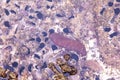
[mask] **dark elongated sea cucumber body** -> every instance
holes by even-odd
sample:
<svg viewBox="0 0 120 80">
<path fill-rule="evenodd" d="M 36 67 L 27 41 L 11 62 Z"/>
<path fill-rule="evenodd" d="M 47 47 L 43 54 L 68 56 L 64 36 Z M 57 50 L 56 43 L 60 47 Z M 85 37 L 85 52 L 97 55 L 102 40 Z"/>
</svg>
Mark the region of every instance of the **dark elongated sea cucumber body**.
<svg viewBox="0 0 120 80">
<path fill-rule="evenodd" d="M 80 41 L 71 39 L 64 36 L 58 33 L 53 33 L 49 36 L 50 38 L 53 42 L 55 44 L 60 47 L 62 47 L 68 50 L 72 50 L 78 52 L 76 53 L 83 55 L 81 56 L 85 56 L 86 55 L 86 51 L 85 47 Z"/>
</svg>

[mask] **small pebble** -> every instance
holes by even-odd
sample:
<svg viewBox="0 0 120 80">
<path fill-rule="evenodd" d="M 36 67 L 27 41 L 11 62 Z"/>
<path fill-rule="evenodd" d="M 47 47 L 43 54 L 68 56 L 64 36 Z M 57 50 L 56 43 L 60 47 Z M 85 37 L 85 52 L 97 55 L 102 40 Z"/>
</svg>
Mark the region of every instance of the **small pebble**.
<svg viewBox="0 0 120 80">
<path fill-rule="evenodd" d="M 45 39 L 45 42 L 47 42 L 49 38 L 47 36 Z"/>
<path fill-rule="evenodd" d="M 41 69 L 46 68 L 47 68 L 47 66 L 46 62 L 44 62 L 41 68 Z"/>
<path fill-rule="evenodd" d="M 43 36 L 47 36 L 47 33 L 46 32 L 42 32 Z"/>
<path fill-rule="evenodd" d="M 103 29 L 105 30 L 103 31 L 107 32 L 111 31 L 111 28 L 109 27 L 107 27 Z"/>
<path fill-rule="evenodd" d="M 40 56 L 38 54 L 34 54 L 34 57 L 40 59 Z"/>
<path fill-rule="evenodd" d="M 118 32 L 112 32 L 114 33 L 110 34 L 110 38 L 114 38 L 113 37 L 118 35 Z"/>
<path fill-rule="evenodd" d="M 10 28 L 11 26 L 9 22 L 10 21 L 4 21 L 4 23 L 5 27 L 6 27 Z"/>
<path fill-rule="evenodd" d="M 52 2 L 52 0 L 48 0 L 46 1 Z"/>
<path fill-rule="evenodd" d="M 29 19 L 33 19 L 34 17 L 30 15 L 29 18 Z"/>
<path fill-rule="evenodd" d="M 102 8 L 102 11 L 101 9 L 100 13 L 102 16 L 105 10 L 105 8 Z"/>
<path fill-rule="evenodd" d="M 50 9 L 50 6 L 47 5 L 46 8 L 49 9 Z"/>
<path fill-rule="evenodd" d="M 40 43 L 39 48 L 41 48 L 41 49 L 45 47 L 45 44 L 44 43 Z"/>
<path fill-rule="evenodd" d="M 15 14 L 17 13 L 13 10 L 10 10 L 11 13 Z"/>
<path fill-rule="evenodd" d="M 58 49 L 56 45 L 52 45 L 51 48 L 52 46 L 52 50 L 54 50 Z"/>
<path fill-rule="evenodd" d="M 21 7 L 17 4 L 14 5 L 18 8 L 19 8 Z"/>
<path fill-rule="evenodd" d="M 28 69 L 29 73 L 30 71 L 31 73 L 32 69 L 33 64 L 29 64 Z"/>
<path fill-rule="evenodd" d="M 14 70 L 14 68 L 13 67 L 8 65 L 7 63 L 5 66 L 4 64 L 4 68 L 9 70 L 13 72 Z"/>
<path fill-rule="evenodd" d="M 6 3 L 9 3 L 10 1 L 11 0 L 6 0 Z"/>
<path fill-rule="evenodd" d="M 77 62 L 79 59 L 79 58 L 77 54 L 71 53 L 71 58 L 76 60 Z"/>
<path fill-rule="evenodd" d="M 116 0 L 116 2 L 120 2 L 120 0 Z"/>
<path fill-rule="evenodd" d="M 71 19 L 75 17 L 73 15 L 68 18 L 69 19 Z"/>
<path fill-rule="evenodd" d="M 10 14 L 8 10 L 6 9 L 4 9 L 5 14 L 8 16 Z"/>
<path fill-rule="evenodd" d="M 21 75 L 25 68 L 26 67 L 22 66 L 19 68 L 19 74 Z"/>
<path fill-rule="evenodd" d="M 34 39 L 36 38 L 32 38 L 28 40 L 33 41 L 36 40 Z"/>
<path fill-rule="evenodd" d="M 13 67 L 17 67 L 18 66 L 18 62 L 13 62 L 12 65 Z"/>
<path fill-rule="evenodd" d="M 64 17 L 64 15 L 58 14 L 55 15 L 58 17 Z"/>
<path fill-rule="evenodd" d="M 49 32 L 51 34 L 55 32 L 54 29 L 50 29 Z"/>
<path fill-rule="evenodd" d="M 41 42 L 41 38 L 39 37 L 37 37 L 36 40 L 37 42 Z"/>
<path fill-rule="evenodd" d="M 96 80 L 100 80 L 98 74 L 95 79 Z"/>
<path fill-rule="evenodd" d="M 31 7 L 28 5 L 26 5 L 25 10 L 26 11 Z"/>
<path fill-rule="evenodd" d="M 39 19 L 43 19 L 43 14 L 40 12 L 37 13 L 37 18 Z"/>
<path fill-rule="evenodd" d="M 69 29 L 68 28 L 64 28 L 63 31 L 65 33 L 70 33 Z"/>
<path fill-rule="evenodd" d="M 113 2 L 108 2 L 108 6 L 111 6 L 109 7 L 113 6 Z"/>
<path fill-rule="evenodd" d="M 114 10 L 114 14 L 117 15 L 120 13 L 120 8 L 115 8 Z"/>
</svg>

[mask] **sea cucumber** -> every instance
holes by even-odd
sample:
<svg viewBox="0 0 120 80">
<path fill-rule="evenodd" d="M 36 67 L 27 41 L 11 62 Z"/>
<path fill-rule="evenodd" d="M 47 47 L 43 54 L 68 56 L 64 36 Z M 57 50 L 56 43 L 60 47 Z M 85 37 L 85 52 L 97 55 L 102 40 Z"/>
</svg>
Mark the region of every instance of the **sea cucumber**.
<svg viewBox="0 0 120 80">
<path fill-rule="evenodd" d="M 86 50 L 84 45 L 82 44 L 84 43 L 79 42 L 81 41 L 71 39 L 64 36 L 58 33 L 52 33 L 52 35 L 51 33 L 49 37 L 53 42 L 53 43 L 60 47 L 62 47 L 66 49 L 66 50 L 70 50 L 75 51 L 79 54 L 81 54 L 83 56 L 87 55 L 86 54 Z"/>
</svg>

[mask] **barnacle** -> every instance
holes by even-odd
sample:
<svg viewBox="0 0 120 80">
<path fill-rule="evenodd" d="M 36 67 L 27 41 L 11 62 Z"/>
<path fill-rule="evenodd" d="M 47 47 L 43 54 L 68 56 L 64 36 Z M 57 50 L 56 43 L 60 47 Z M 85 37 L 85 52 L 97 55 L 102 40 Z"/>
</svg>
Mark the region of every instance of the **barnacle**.
<svg viewBox="0 0 120 80">
<path fill-rule="evenodd" d="M 18 75 L 14 72 L 10 72 L 9 75 L 9 80 L 14 79 L 14 80 L 18 80 L 17 77 L 18 79 Z"/>
<path fill-rule="evenodd" d="M 67 64 L 63 64 L 61 65 L 60 66 L 60 67 L 63 73 L 64 72 L 71 72 L 72 71 L 71 67 Z"/>
<path fill-rule="evenodd" d="M 1 67 L 0 68 L 0 77 L 6 78 L 7 77 L 6 70 Z"/>
<path fill-rule="evenodd" d="M 76 75 L 78 71 L 77 72 L 77 68 L 74 67 L 76 66 L 70 66 L 72 65 L 68 64 L 68 60 L 64 61 L 62 58 L 57 58 L 56 61 L 56 65 L 53 63 L 52 62 L 48 64 L 48 66 L 54 73 L 53 78 L 54 76 L 54 80 L 68 80 L 68 76 L 66 76 L 66 73 L 70 75 Z M 67 60 L 69 56 L 70 59 L 70 57 L 67 53 L 67 56 L 66 54 L 64 55 L 63 56 L 64 59 L 66 55 L 67 57 Z M 59 67 L 59 71 L 58 69 Z M 58 68 L 57 69 L 57 67 L 58 67 Z"/>
<path fill-rule="evenodd" d="M 71 66 L 71 71 L 69 72 L 71 76 L 72 75 L 78 74 L 77 73 L 77 69 L 73 66 Z"/>
<path fill-rule="evenodd" d="M 70 55 L 69 54 L 65 54 L 64 57 L 64 58 L 67 62 L 70 58 Z"/>
<path fill-rule="evenodd" d="M 65 63 L 61 58 L 57 58 L 56 63 L 59 65 L 61 65 Z"/>
<path fill-rule="evenodd" d="M 12 72 L 8 70 L 6 70 L 1 67 L 0 68 L 0 77 L 4 78 L 6 80 L 6 79 L 9 80 L 18 80 L 18 76 L 16 72 Z"/>
<path fill-rule="evenodd" d="M 63 74 L 59 73 L 60 74 L 57 74 L 53 76 L 54 80 L 68 80 Z"/>
<path fill-rule="evenodd" d="M 59 72 L 56 68 L 54 64 L 55 63 L 49 63 L 48 66 L 54 73 L 58 74 Z"/>
</svg>

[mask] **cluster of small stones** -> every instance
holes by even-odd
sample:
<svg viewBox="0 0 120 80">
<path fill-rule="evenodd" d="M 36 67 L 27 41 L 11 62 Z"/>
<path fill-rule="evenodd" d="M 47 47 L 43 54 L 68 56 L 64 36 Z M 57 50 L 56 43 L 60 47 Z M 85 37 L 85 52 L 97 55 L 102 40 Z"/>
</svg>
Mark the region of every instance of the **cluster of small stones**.
<svg viewBox="0 0 120 80">
<path fill-rule="evenodd" d="M 14 72 L 12 72 L 8 70 L 6 70 L 1 67 L 0 68 L 0 78 L 1 76 L 0 80 L 1 80 L 1 78 L 9 80 L 18 80 L 18 75 Z"/>
<path fill-rule="evenodd" d="M 48 66 L 54 73 L 54 77 L 53 75 L 54 80 L 68 80 L 68 77 L 63 74 L 68 73 L 69 75 L 73 75 L 77 74 L 77 68 L 74 67 L 76 66 L 72 66 L 66 62 L 70 59 L 70 55 L 68 54 L 66 54 L 63 56 L 65 60 L 65 63 L 64 60 L 61 58 L 57 58 L 56 61 L 57 66 L 59 66 L 59 67 L 61 71 L 60 71 L 57 69 L 55 64 L 51 62 L 51 63 L 48 64 Z"/>
</svg>

